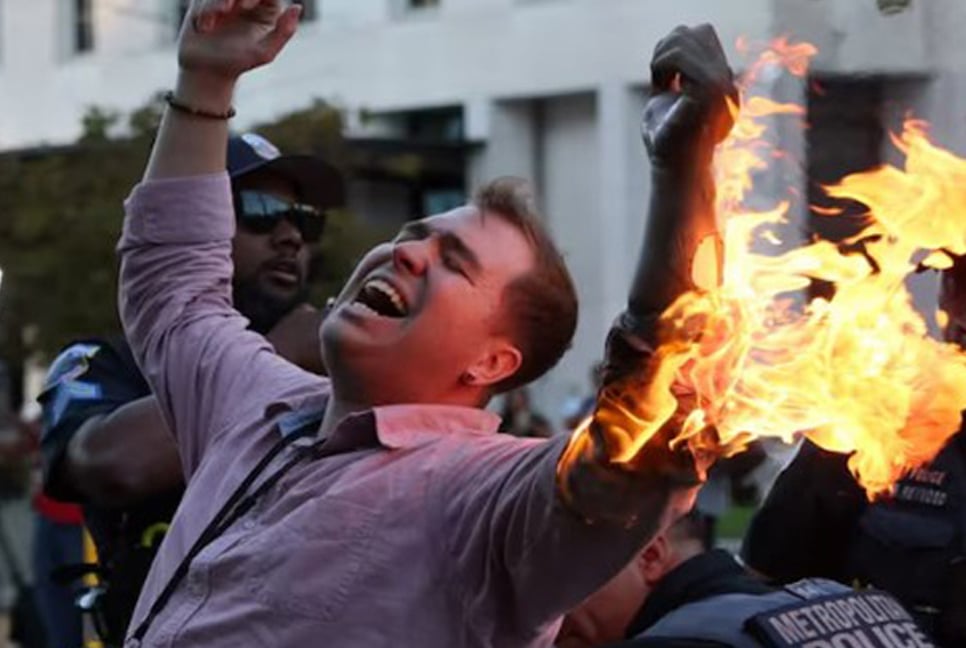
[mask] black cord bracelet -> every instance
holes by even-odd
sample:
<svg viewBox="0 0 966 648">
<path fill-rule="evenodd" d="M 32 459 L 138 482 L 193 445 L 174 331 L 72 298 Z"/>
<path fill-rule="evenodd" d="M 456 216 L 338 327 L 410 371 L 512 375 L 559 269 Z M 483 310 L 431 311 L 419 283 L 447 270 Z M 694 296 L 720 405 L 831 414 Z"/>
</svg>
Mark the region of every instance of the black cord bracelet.
<svg viewBox="0 0 966 648">
<path fill-rule="evenodd" d="M 214 120 L 228 120 L 234 117 L 236 113 L 234 107 L 230 107 L 226 113 L 216 113 L 185 104 L 176 98 L 173 91 L 167 91 L 164 96 L 164 101 L 173 109 L 186 114 L 197 117 Z"/>
</svg>

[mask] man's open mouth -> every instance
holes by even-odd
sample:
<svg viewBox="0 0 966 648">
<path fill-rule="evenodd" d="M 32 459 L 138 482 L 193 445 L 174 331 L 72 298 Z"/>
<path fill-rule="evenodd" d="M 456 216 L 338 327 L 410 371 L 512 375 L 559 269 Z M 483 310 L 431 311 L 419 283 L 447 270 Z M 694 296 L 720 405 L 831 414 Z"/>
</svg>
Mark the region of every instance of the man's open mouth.
<svg viewBox="0 0 966 648">
<path fill-rule="evenodd" d="M 283 259 L 271 262 L 265 266 L 268 276 L 277 281 L 288 284 L 298 284 L 301 280 L 301 274 L 300 269 L 297 263 L 293 261 Z"/>
<path fill-rule="evenodd" d="M 375 278 L 367 281 L 360 290 L 354 301 L 371 310 L 378 315 L 386 317 L 397 318 L 405 317 L 408 313 L 407 305 L 401 293 L 385 280 Z"/>
</svg>

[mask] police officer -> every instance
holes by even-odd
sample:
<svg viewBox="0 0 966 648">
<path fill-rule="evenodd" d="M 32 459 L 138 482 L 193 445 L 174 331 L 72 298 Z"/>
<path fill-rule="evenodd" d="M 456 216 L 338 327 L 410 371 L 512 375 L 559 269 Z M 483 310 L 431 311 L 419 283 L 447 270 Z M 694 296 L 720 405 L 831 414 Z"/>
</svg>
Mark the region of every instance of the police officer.
<svg viewBox="0 0 966 648">
<path fill-rule="evenodd" d="M 691 513 L 653 540 L 620 573 L 565 617 L 557 642 L 558 648 L 588 648 L 606 645 L 617 648 L 927 648 L 933 645 L 908 612 L 888 594 L 873 590 L 858 592 L 829 580 L 803 580 L 780 590 L 768 586 L 747 572 L 726 550 L 707 551 L 703 543 L 704 529 L 699 516 Z"/>
<path fill-rule="evenodd" d="M 742 551 L 747 566 L 779 582 L 789 582 L 808 576 L 820 576 L 844 582 L 879 587 L 896 596 L 942 647 L 966 647 L 966 434 L 961 429 L 933 461 L 901 479 L 890 496 L 870 504 L 849 473 L 846 456 L 827 452 L 806 441 L 793 462 L 781 475 L 750 526 Z M 940 298 L 942 309 L 951 316 L 946 331 L 947 340 L 963 345 L 966 331 L 966 261 L 959 259 L 943 276 Z"/>
<path fill-rule="evenodd" d="M 97 547 L 106 588 L 92 603 L 97 629 L 108 645 L 120 645 L 149 566 L 183 493 L 183 480 L 177 450 L 147 384 L 123 339 L 90 339 L 76 342 L 65 349 L 51 366 L 40 401 L 44 412 L 43 458 L 45 491 L 56 498 L 84 503 L 86 520 Z M 311 371 L 324 372 L 316 341 L 322 313 L 306 304 L 306 290 L 312 245 L 320 239 L 325 223 L 325 210 L 343 204 L 344 190 L 341 177 L 329 164 L 310 156 L 282 156 L 272 144 L 256 134 L 248 133 L 230 139 L 227 165 L 232 184 L 237 223 L 232 252 L 234 264 L 233 297 L 239 310 L 250 319 L 250 328 L 265 335 L 280 354 Z"/>
</svg>

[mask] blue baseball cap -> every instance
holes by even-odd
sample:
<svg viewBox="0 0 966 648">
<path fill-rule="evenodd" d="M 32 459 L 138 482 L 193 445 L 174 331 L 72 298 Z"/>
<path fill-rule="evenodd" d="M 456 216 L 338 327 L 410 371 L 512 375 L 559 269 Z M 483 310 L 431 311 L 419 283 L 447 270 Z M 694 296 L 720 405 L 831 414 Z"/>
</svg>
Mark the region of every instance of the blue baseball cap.
<svg viewBox="0 0 966 648">
<path fill-rule="evenodd" d="M 270 171 L 293 181 L 300 195 L 299 199 L 303 202 L 325 209 L 344 206 L 345 202 L 345 188 L 342 176 L 334 167 L 320 158 L 309 155 L 282 155 L 278 148 L 265 138 L 255 133 L 249 132 L 229 137 L 227 155 L 227 171 L 233 181 L 248 174 L 264 170 Z"/>
</svg>

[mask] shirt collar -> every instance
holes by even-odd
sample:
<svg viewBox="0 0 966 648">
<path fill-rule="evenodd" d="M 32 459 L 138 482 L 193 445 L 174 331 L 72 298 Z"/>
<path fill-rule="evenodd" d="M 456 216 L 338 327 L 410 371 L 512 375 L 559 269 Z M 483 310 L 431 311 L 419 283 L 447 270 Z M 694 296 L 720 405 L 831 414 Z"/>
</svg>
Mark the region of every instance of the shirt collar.
<svg viewBox="0 0 966 648">
<path fill-rule="evenodd" d="M 289 436 L 313 422 L 317 425 L 321 422 L 330 394 L 326 391 L 291 400 L 278 400 L 270 402 L 265 408 L 263 414 L 265 420 L 276 420 L 280 434 L 285 437 Z"/>
<path fill-rule="evenodd" d="M 442 405 L 409 404 L 378 407 L 374 409 L 376 430 L 380 444 L 388 448 L 403 449 L 423 445 L 443 436 L 461 435 L 468 436 L 483 436 L 497 433 L 501 418 L 494 413 L 478 408 Z"/>
<path fill-rule="evenodd" d="M 427 444 L 443 436 L 487 436 L 497 432 L 501 418 L 495 414 L 479 408 L 446 405 L 407 404 L 377 407 L 350 415 L 341 422 L 328 443 L 338 446 L 357 447 L 369 445 L 375 442 L 389 449 L 407 449 Z M 303 398 L 293 402 L 276 401 L 265 407 L 265 418 L 277 418 L 279 432 L 284 436 L 291 435 L 307 425 L 320 423 L 329 397 L 328 392 Z"/>
</svg>

